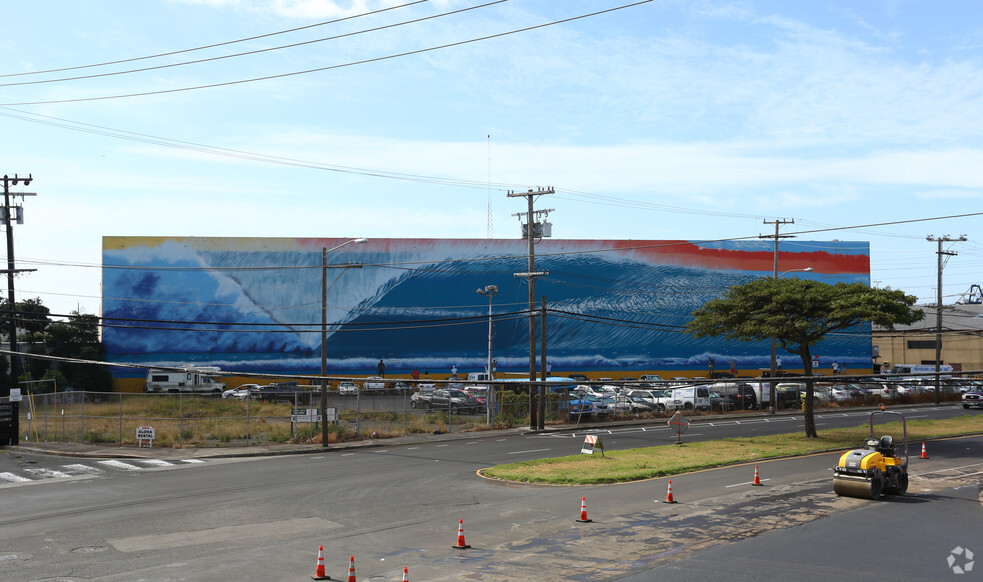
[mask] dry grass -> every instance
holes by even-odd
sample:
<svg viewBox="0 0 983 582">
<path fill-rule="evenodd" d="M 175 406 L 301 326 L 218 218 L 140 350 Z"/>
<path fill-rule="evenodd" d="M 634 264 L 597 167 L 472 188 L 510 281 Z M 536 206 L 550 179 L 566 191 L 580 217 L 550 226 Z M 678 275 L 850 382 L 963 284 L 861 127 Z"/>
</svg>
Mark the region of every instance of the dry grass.
<svg viewBox="0 0 983 582">
<path fill-rule="evenodd" d="M 482 471 L 485 476 L 519 482 L 566 485 L 585 485 L 634 481 L 671 475 L 720 466 L 772 458 L 803 455 L 822 451 L 857 448 L 868 436 L 869 427 L 865 426 L 824 431 L 817 439 L 807 439 L 800 433 L 688 443 L 682 446 L 668 445 L 606 452 L 603 457 L 598 451 L 591 455 L 578 455 L 501 465 Z M 922 441 L 947 436 L 983 433 L 983 415 L 966 415 L 953 419 L 908 421 L 908 436 L 912 454 L 917 455 L 916 444 Z M 901 430 L 900 423 L 878 424 L 875 428 L 875 435 L 892 434 L 900 441 Z"/>
</svg>

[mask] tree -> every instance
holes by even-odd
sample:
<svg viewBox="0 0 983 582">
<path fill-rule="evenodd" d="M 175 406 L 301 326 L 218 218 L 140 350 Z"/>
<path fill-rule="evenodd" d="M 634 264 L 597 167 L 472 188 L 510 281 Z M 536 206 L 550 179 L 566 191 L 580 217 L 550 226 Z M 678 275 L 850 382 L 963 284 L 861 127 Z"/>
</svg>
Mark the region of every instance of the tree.
<svg viewBox="0 0 983 582">
<path fill-rule="evenodd" d="M 721 298 L 709 301 L 691 314 L 693 318 L 686 326 L 686 331 L 696 337 L 717 337 L 746 342 L 776 339 L 777 346 L 800 357 L 807 377 L 812 375 L 810 348 L 831 332 L 845 330 L 867 321 L 891 330 L 896 324 L 911 324 L 924 318 L 923 311 L 911 309 L 917 298 L 896 290 L 872 288 L 862 283 L 837 283 L 832 285 L 816 281 L 795 278 L 781 279 L 766 277 L 730 287 Z M 807 380 L 805 402 L 805 433 L 808 438 L 817 437 L 813 412 L 814 385 L 812 380 Z"/>
<path fill-rule="evenodd" d="M 57 322 L 47 326 L 47 344 L 51 355 L 59 357 L 93 361 L 103 361 L 105 357 L 105 347 L 99 340 L 99 318 L 94 315 L 81 314 L 74 310 L 66 322 Z M 102 364 L 76 363 L 65 362 L 60 365 L 60 369 L 64 374 L 68 383 L 77 390 L 104 391 L 111 387 L 112 379 L 109 369 Z"/>
<path fill-rule="evenodd" d="M 45 332 L 47 327 L 51 323 L 50 316 L 50 310 L 42 304 L 40 297 L 16 302 L 14 311 L 18 329 L 23 330 L 27 333 L 27 337 L 22 339 L 28 342 L 36 341 L 36 338 Z M 9 316 L 9 302 L 4 298 L 0 303 L 0 321 L 4 322 L 2 327 L 4 337 L 9 331 L 5 323 Z"/>
</svg>

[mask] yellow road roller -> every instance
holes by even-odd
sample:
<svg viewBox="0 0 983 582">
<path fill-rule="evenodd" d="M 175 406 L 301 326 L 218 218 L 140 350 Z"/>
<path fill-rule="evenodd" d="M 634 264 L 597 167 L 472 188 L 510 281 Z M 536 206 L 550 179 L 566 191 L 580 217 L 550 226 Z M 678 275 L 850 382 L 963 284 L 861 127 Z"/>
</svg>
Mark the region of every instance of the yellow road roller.
<svg viewBox="0 0 983 582">
<path fill-rule="evenodd" d="M 890 411 L 873 411 L 869 417 L 870 435 L 863 448 L 856 449 L 843 453 L 834 469 L 833 490 L 837 495 L 867 499 L 878 500 L 882 494 L 904 495 L 908 487 L 908 444 L 905 418 L 902 413 Z M 903 430 L 903 456 L 895 445 L 892 437 L 887 435 L 878 438 L 874 438 L 874 416 L 879 415 L 895 415 L 900 417 Z"/>
</svg>

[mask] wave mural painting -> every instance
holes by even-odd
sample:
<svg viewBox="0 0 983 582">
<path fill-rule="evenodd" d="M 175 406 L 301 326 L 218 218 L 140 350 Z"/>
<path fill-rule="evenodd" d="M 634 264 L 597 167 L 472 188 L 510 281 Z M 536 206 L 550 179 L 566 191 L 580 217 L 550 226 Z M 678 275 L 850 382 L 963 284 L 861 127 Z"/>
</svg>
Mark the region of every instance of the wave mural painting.
<svg viewBox="0 0 983 582">
<path fill-rule="evenodd" d="M 322 249 L 336 247 L 349 239 L 314 238 L 103 237 L 103 338 L 110 361 L 154 365 L 213 364 L 229 371 L 316 374 L 320 369 L 322 286 Z M 499 373 L 528 370 L 527 282 L 513 274 L 528 270 L 525 239 L 377 239 L 345 246 L 328 254 L 326 303 L 328 368 L 333 375 L 374 373 L 381 358 L 391 373 L 484 369 L 487 356 L 488 299 L 474 290 L 496 284 L 500 293 L 491 301 L 495 322 L 493 351 Z M 547 358 L 555 371 L 706 370 L 712 357 L 717 371 L 768 368 L 771 344 L 693 338 L 680 330 L 693 310 L 735 284 L 773 274 L 773 243 L 767 240 L 714 242 L 544 239 L 536 245 L 537 267 L 550 273 L 536 279 L 536 306 L 544 296 L 547 304 Z M 865 242 L 780 241 L 779 271 L 811 267 L 813 271 L 788 274 L 828 282 L 869 282 L 869 245 Z M 867 368 L 871 362 L 870 328 L 866 325 L 825 340 L 815 350 L 824 368 L 836 360 L 840 365 Z"/>
</svg>

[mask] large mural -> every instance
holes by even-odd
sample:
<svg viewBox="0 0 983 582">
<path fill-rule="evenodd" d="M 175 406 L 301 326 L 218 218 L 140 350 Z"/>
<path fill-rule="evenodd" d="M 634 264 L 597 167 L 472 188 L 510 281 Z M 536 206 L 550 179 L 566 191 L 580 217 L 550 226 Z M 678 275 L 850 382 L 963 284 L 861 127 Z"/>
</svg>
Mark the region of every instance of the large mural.
<svg viewBox="0 0 983 582">
<path fill-rule="evenodd" d="M 103 237 L 103 339 L 111 361 L 155 365 L 211 364 L 232 371 L 316 374 L 320 370 L 322 290 L 322 271 L 327 272 L 326 299 L 328 368 L 332 375 L 373 373 L 382 359 L 390 372 L 428 371 L 432 374 L 484 369 L 487 356 L 489 299 L 475 290 L 493 284 L 500 290 L 490 303 L 495 321 L 493 351 L 499 373 L 528 370 L 527 281 L 514 274 L 528 271 L 527 242 L 522 239 L 374 239 L 361 244 L 347 244 L 327 254 L 327 269 L 322 269 L 322 249 L 334 249 L 349 239 L 286 238 Z M 547 305 L 547 358 L 554 371 L 706 371 L 712 357 L 717 370 L 755 370 L 769 367 L 770 344 L 694 338 L 680 331 L 692 311 L 734 284 L 773 274 L 774 246 L 769 240 L 719 242 L 543 239 L 536 246 L 536 269 L 549 272 L 535 280 L 536 307 L 544 297 Z M 779 271 L 813 269 L 785 274 L 830 282 L 869 282 L 869 246 L 867 242 L 781 240 L 779 247 Z M 823 341 L 814 351 L 825 368 L 835 361 L 850 367 L 871 365 L 870 326 L 862 326 Z"/>
</svg>

